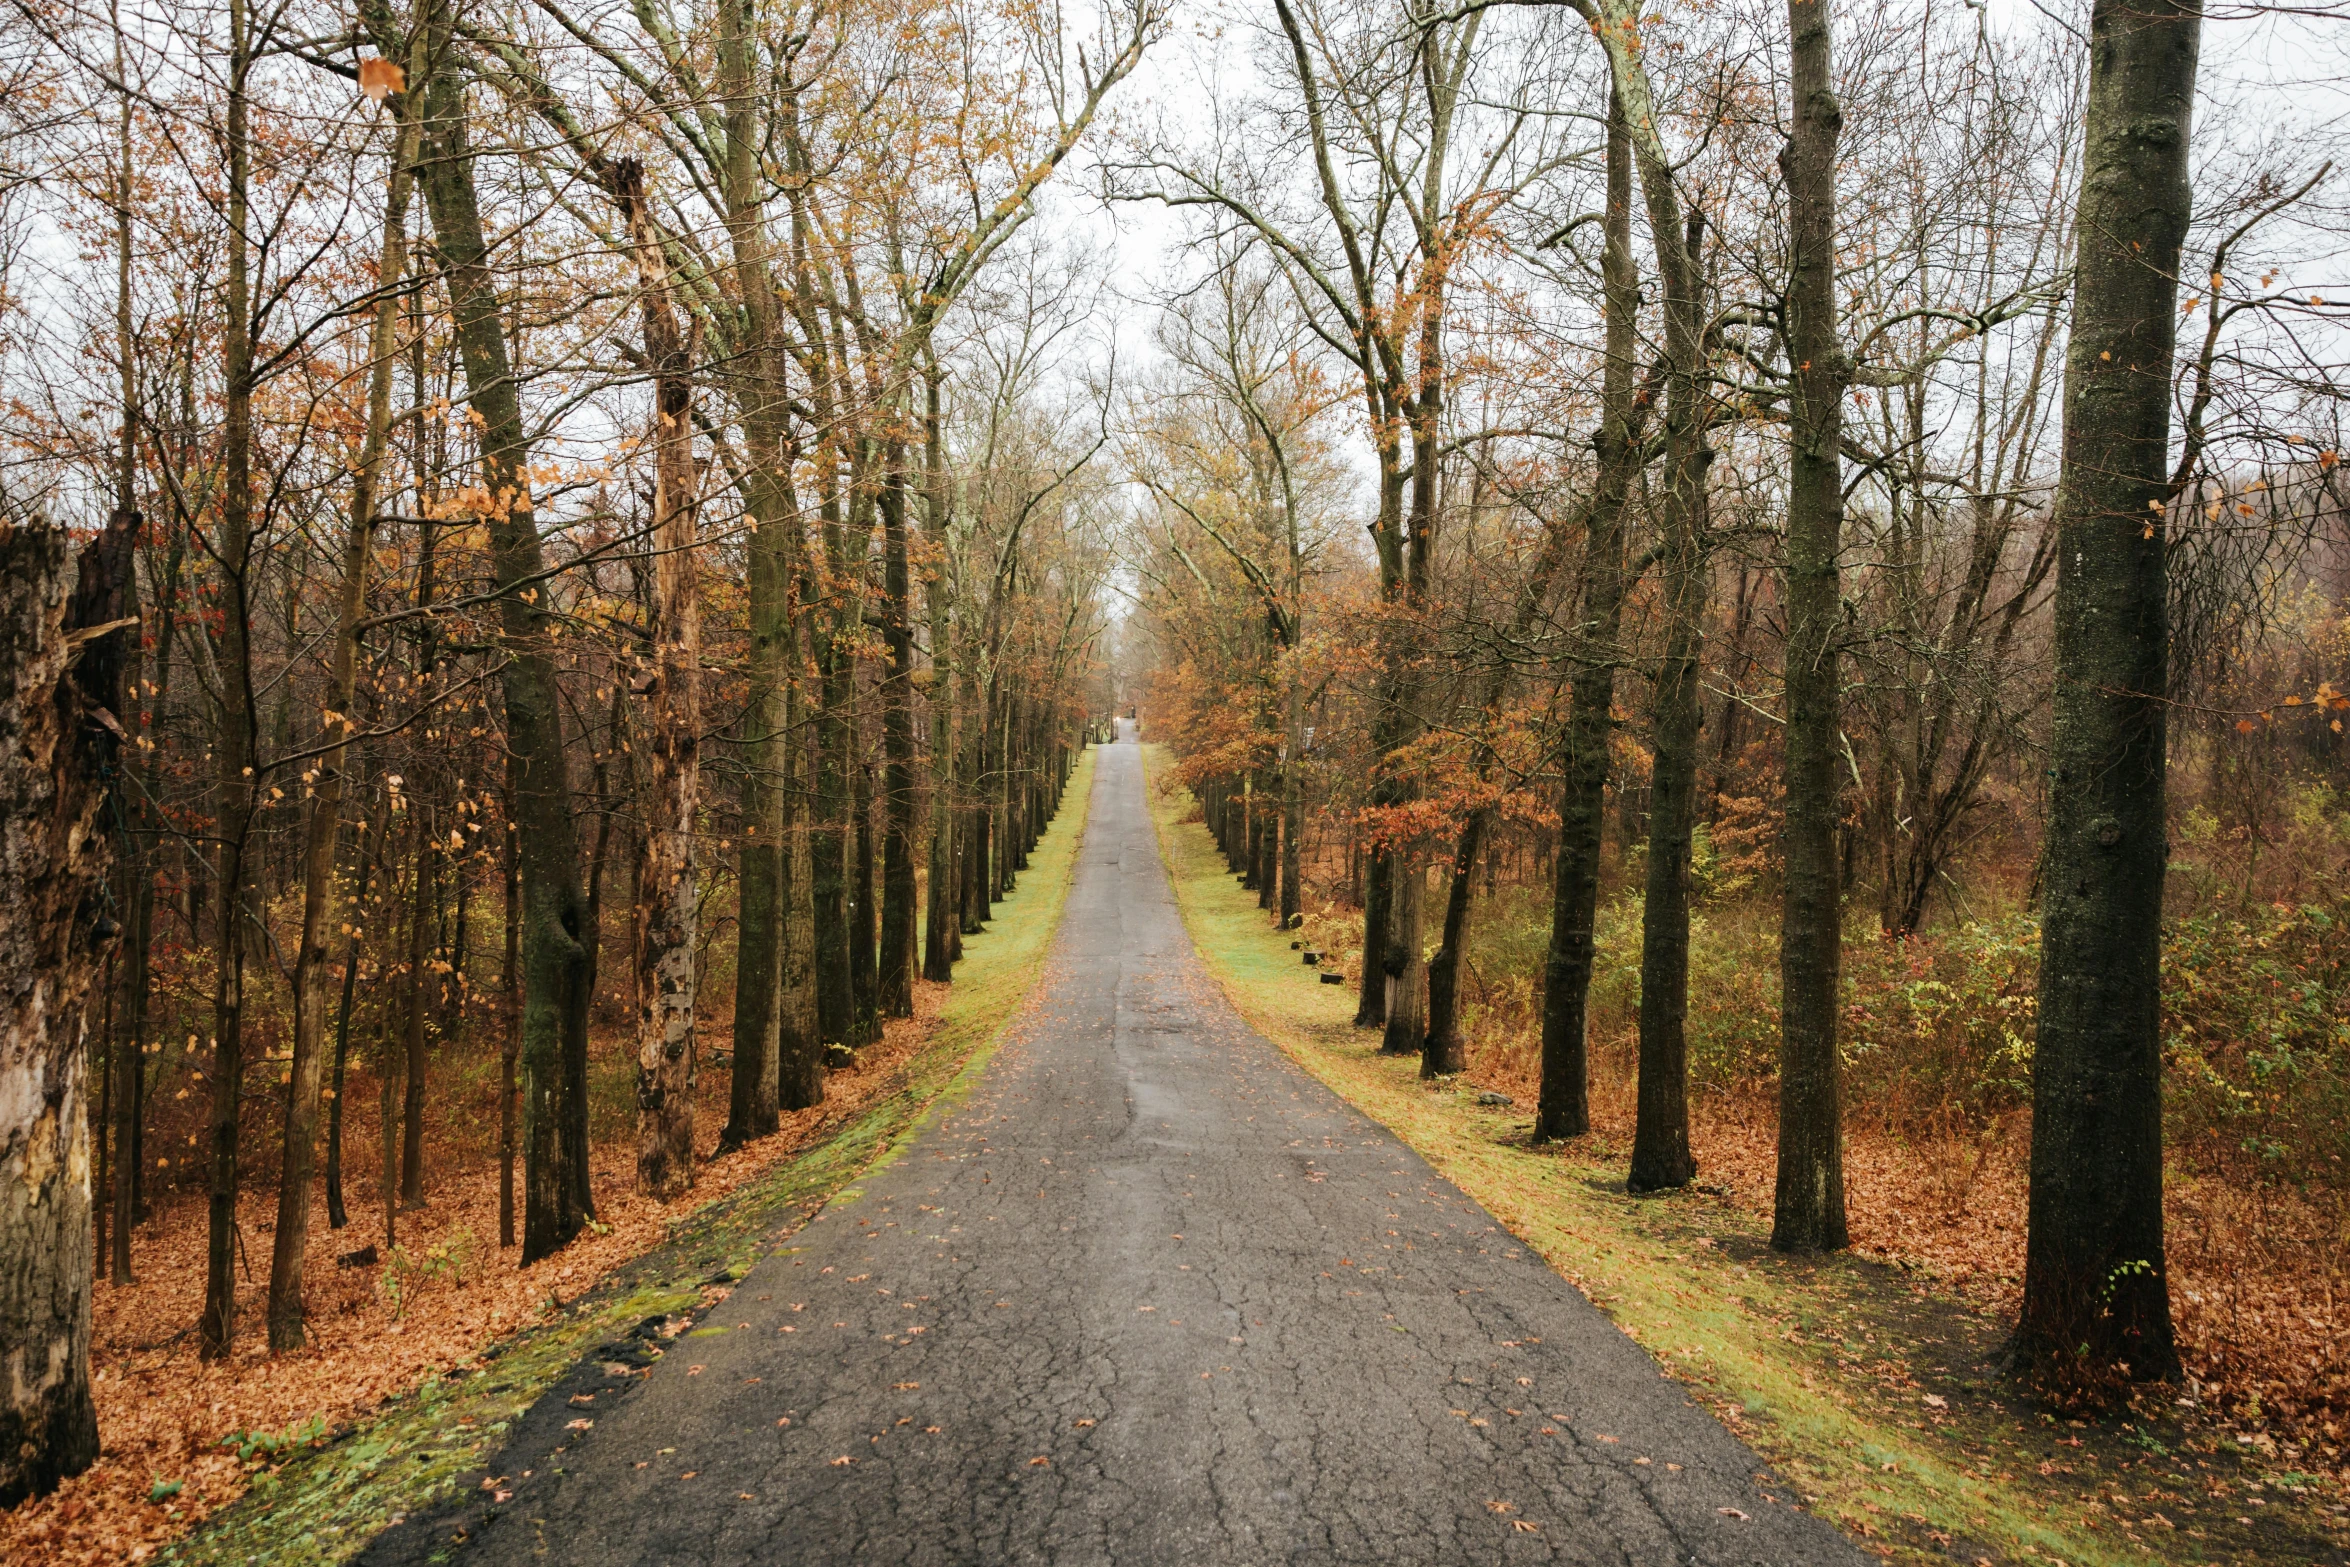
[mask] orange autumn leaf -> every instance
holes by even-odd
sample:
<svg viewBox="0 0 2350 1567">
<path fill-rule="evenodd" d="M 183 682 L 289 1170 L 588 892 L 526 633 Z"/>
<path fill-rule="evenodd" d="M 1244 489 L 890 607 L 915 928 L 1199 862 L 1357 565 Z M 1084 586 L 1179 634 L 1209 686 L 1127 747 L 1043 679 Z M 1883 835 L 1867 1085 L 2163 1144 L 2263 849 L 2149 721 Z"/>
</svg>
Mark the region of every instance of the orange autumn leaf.
<svg viewBox="0 0 2350 1567">
<path fill-rule="evenodd" d="M 381 105 L 390 93 L 404 91 L 405 79 L 403 68 L 392 61 L 380 58 L 370 58 L 360 61 L 358 79 L 361 90 L 373 103 Z"/>
</svg>

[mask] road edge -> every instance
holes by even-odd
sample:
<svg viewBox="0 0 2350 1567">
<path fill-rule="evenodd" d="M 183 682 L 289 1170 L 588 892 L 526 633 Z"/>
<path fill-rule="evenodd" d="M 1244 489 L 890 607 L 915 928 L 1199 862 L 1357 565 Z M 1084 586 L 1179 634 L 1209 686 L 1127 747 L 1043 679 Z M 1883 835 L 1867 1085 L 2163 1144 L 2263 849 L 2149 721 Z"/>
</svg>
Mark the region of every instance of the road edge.
<svg viewBox="0 0 2350 1567">
<path fill-rule="evenodd" d="M 687 1317 L 711 1304 L 709 1292 L 742 1275 L 833 1202 L 856 1200 L 859 1183 L 881 1167 L 943 1106 L 965 1096 L 1038 989 L 1061 923 L 1089 817 L 1098 746 L 1081 751 L 1061 803 L 1010 897 L 1000 901 L 988 931 L 977 937 L 927 1041 L 902 1067 L 905 1083 L 751 1183 L 698 1209 L 677 1224 L 668 1240 L 618 1265 L 557 1318 L 486 1343 L 463 1364 L 388 1403 L 375 1414 L 259 1473 L 247 1493 L 163 1549 L 157 1560 L 189 1567 L 297 1563 L 326 1567 L 350 1560 L 387 1528 L 456 1499 L 461 1477 L 480 1468 L 537 1400 L 564 1380 L 595 1345 L 652 1318 Z"/>
<path fill-rule="evenodd" d="M 1380 1056 L 1375 1042 L 1355 1045 L 1353 985 L 1324 986 L 1229 874 L 1182 791 L 1157 787 L 1164 747 L 1143 746 L 1145 796 L 1172 891 L 1200 962 L 1244 1020 L 1318 1081 L 1398 1137 L 1583 1293 L 1735 1434 L 1797 1486 L 1811 1508 L 1872 1554 L 1891 1561 L 2054 1560 L 2081 1567 L 2215 1559 L 2105 1541 L 2053 1523 L 2047 1510 L 2056 1499 L 2000 1490 L 1999 1477 L 1961 1474 L 1946 1443 L 1919 1441 L 1917 1429 L 1865 1417 L 1817 1384 L 1825 1369 L 1764 1329 L 1764 1318 L 1805 1292 L 1837 1298 L 1845 1277 L 1883 1268 L 1857 1259 L 1732 1258 L 1715 1251 L 1700 1269 L 1658 1247 L 1687 1246 L 1699 1230 L 1725 1231 L 1732 1216 L 1700 1194 L 1636 1200 L 1624 1196 L 1620 1174 L 1572 1151 L 1537 1153 L 1511 1143 L 1515 1107 L 1481 1108 L 1472 1091 L 1420 1085 L 1416 1059 Z M 1804 1269 L 1801 1283 L 1774 1284 L 1777 1268 Z M 1736 1268 L 1737 1285 L 1724 1285 L 1724 1268 Z M 1177 841 L 1188 826 L 1197 842 Z"/>
</svg>

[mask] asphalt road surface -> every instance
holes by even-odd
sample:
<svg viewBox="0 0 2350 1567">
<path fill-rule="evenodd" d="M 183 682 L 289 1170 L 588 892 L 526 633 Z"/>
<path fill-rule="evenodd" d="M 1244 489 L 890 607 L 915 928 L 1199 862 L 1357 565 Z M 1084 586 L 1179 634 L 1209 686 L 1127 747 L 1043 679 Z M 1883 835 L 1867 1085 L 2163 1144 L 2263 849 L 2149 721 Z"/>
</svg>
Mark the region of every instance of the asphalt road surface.
<svg viewBox="0 0 2350 1567">
<path fill-rule="evenodd" d="M 1238 1019 L 1194 958 L 1159 856 L 1131 732 L 1100 755 L 1076 878 L 1043 986 L 967 1099 L 947 1107 L 851 1200 L 837 1201 L 646 1371 L 587 1363 L 519 1421 L 500 1465 L 510 1500 L 407 1523 L 375 1541 L 369 1562 L 557 1560 L 568 1564 L 1160 1564 L 1383 1563 L 1860 1564 L 1856 1548 L 1792 1501 L 1756 1458 L 1574 1290 L 1414 1154 L 1307 1076 Z"/>
</svg>

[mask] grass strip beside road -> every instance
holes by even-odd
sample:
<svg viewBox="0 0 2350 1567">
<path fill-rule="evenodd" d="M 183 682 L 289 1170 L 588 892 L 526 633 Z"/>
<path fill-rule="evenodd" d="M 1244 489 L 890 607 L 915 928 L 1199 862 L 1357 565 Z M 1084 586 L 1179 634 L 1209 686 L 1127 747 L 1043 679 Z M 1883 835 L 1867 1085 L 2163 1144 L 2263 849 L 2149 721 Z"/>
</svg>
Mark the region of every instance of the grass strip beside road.
<svg viewBox="0 0 2350 1567">
<path fill-rule="evenodd" d="M 1344 1099 L 1382 1123 L 1570 1280 L 1781 1472 L 1807 1503 L 1887 1560 L 1917 1563 L 2125 1564 L 2336 1560 L 2324 1536 L 2284 1517 L 2285 1507 L 2243 1502 L 2261 1473 L 2258 1458 L 2155 1408 L 2097 1424 L 2061 1420 L 2016 1397 L 1998 1370 L 2002 1329 L 1913 1271 L 1850 1256 L 1790 1257 L 1769 1250 L 1765 1221 L 1702 1189 L 1634 1199 L 1624 1191 L 1625 1149 L 1598 1135 L 1563 1146 L 1530 1145 L 1531 1106 L 1480 1104 L 1474 1084 L 1420 1082 L 1418 1058 L 1380 1055 L 1376 1034 L 1354 1028 L 1355 984 L 1325 985 L 1230 872 L 1187 792 L 1157 787 L 1169 759 L 1156 745 L 1144 748 L 1151 808 L 1183 917 L 1204 963 L 1248 1022 Z"/>
<path fill-rule="evenodd" d="M 531 1403 L 599 1344 L 652 1317 L 687 1317 L 711 1304 L 715 1290 L 782 1246 L 801 1225 L 892 1154 L 942 1103 L 965 1094 L 1040 977 L 1064 908 L 1086 822 L 1096 752 L 1081 753 L 1060 811 L 1046 830 L 1011 896 L 998 903 L 987 932 L 966 938 L 966 955 L 927 1042 L 902 1067 L 902 1081 L 827 1135 L 752 1183 L 680 1220 L 668 1242 L 626 1264 L 543 1323 L 496 1342 L 362 1422 L 315 1443 L 297 1443 L 281 1464 L 256 1475 L 249 1493 L 166 1551 L 163 1561 L 192 1564 L 330 1564 L 348 1560 L 387 1524 L 452 1497 L 460 1476 L 483 1465 Z"/>
</svg>

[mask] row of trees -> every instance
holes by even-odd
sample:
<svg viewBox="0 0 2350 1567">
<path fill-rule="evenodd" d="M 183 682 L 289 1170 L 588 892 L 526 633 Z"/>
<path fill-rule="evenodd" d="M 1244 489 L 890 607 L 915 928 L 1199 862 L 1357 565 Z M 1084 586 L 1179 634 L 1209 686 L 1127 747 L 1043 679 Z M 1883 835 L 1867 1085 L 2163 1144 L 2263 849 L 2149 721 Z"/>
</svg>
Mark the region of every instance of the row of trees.
<svg viewBox="0 0 2350 1567">
<path fill-rule="evenodd" d="M 1639 883 L 1638 1094 L 1628 1182 L 1637 1193 L 1691 1182 L 1688 1040 L 1692 896 L 1732 858 L 1779 894 L 1778 1247 L 1845 1246 L 1840 965 L 1849 907 L 1872 895 L 1886 932 L 1917 931 L 1982 833 L 2012 826 L 2037 842 L 2006 867 L 2036 890 L 2043 932 L 2032 1093 L 2031 1223 L 2018 1363 L 2063 1385 L 2177 1371 L 2164 1268 L 2159 954 L 2169 842 L 2165 732 L 2184 705 L 2200 733 L 2271 720 L 2219 705 L 2224 657 L 2323 563 L 2307 546 L 2333 524 L 2338 376 L 2325 296 L 2279 278 L 2326 255 L 2323 151 L 2218 146 L 2189 180 L 2201 13 L 2195 5 L 2094 3 L 2083 35 L 1890 4 L 1831 11 L 1822 0 L 1664 17 L 1609 0 L 1546 7 L 1277 3 L 1249 39 L 1258 89 L 1218 100 L 1211 123 L 1139 145 L 1119 170 L 1120 195 L 1192 213 L 1191 259 L 1162 329 L 1179 398 L 1135 430 L 1129 465 L 1150 496 L 1133 532 L 1161 720 L 1222 844 L 1277 917 L 1294 920 L 1315 867 L 1362 911 L 1357 1022 L 1433 1076 L 1460 1071 L 1478 870 L 1517 850 L 1545 867 L 1554 898 L 1540 990 L 1542 1139 L 1590 1130 L 1587 1030 L 1604 868 Z M 1368 434 L 1369 551 L 1356 548 L 1345 440 Z"/>
<path fill-rule="evenodd" d="M 447 0 L 334 12 L 229 0 L 157 19 L 67 5 L 17 7 L 5 31 L 9 68 L 36 88 L 6 111 L 10 258 L 8 540 L 29 562 L 11 605 L 15 711 L 66 735 L 31 748 L 7 821 L 58 824 L 72 868 L 22 908 L 20 970 L 63 974 L 43 1016 L 12 1022 L 7 1060 L 37 1052 L 0 1137 L 23 1200 L 0 1217 L 0 1317 L 11 1367 L 0 1504 L 53 1484 L 97 1454 L 87 1380 L 93 1230 L 118 1288 L 158 1186 L 200 1177 L 209 1207 L 203 1355 L 236 1346 L 240 1190 L 275 1186 L 266 1329 L 271 1349 L 301 1347 L 313 1204 L 344 1225 L 344 1091 L 365 1068 L 380 1087 L 382 1241 L 428 1192 L 429 1081 L 492 1058 L 502 1183 L 502 1239 L 531 1264 L 589 1223 L 593 1059 L 616 1047 L 631 1061 L 636 1188 L 672 1199 L 696 1180 L 695 1084 L 732 988 L 724 1152 L 824 1099 L 825 1073 L 914 1009 L 916 975 L 941 983 L 1023 866 L 1107 697 L 1101 650 L 1110 559 L 1094 394 L 1042 349 L 1068 332 L 1033 286 L 1058 264 L 1037 237 L 1050 186 L 1161 24 L 1150 5 L 1112 6 L 1088 23 L 1034 9 L 719 3 L 687 13 L 494 13 Z M 82 560 L 108 562 L 106 610 L 61 615 L 59 531 L 112 515 Z M 193 1088 L 208 1110 L 186 1153 L 172 1106 Z"/>
</svg>

